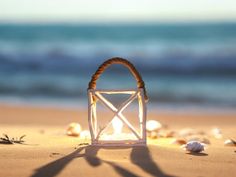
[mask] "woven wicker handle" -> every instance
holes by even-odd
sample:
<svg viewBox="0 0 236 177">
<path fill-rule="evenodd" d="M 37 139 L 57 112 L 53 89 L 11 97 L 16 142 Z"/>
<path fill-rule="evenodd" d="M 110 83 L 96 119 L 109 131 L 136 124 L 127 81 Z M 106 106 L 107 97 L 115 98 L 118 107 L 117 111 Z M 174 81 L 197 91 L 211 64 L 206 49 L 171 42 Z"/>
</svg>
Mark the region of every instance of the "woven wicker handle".
<svg viewBox="0 0 236 177">
<path fill-rule="evenodd" d="M 96 82 L 99 78 L 100 76 L 110 65 L 115 64 L 121 64 L 127 67 L 135 78 L 137 82 L 137 86 L 138 88 L 142 88 L 144 91 L 144 97 L 146 101 L 148 101 L 148 97 L 147 95 L 144 81 L 143 81 L 141 76 L 132 63 L 131 63 L 127 60 L 122 58 L 116 57 L 114 58 L 109 59 L 106 61 L 101 65 L 99 67 L 95 73 L 93 75 L 90 82 L 89 83 L 88 89 L 95 89 L 96 87 Z"/>
</svg>

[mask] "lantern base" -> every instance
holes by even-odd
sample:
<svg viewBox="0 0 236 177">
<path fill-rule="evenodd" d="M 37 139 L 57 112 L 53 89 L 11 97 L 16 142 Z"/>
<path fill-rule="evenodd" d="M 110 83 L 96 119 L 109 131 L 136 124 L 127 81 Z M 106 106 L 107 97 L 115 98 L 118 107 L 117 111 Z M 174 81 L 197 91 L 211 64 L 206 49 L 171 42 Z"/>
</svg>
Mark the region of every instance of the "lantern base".
<svg viewBox="0 0 236 177">
<path fill-rule="evenodd" d="M 92 144 L 90 145 L 94 146 L 98 146 L 102 147 L 103 145 L 103 147 L 107 146 L 118 147 L 125 147 L 140 146 L 146 146 L 146 141 L 125 140 L 119 140 L 115 141 L 115 140 L 112 141 L 108 140 L 110 141 L 104 140 L 100 140 L 97 142 L 92 142 Z"/>
</svg>

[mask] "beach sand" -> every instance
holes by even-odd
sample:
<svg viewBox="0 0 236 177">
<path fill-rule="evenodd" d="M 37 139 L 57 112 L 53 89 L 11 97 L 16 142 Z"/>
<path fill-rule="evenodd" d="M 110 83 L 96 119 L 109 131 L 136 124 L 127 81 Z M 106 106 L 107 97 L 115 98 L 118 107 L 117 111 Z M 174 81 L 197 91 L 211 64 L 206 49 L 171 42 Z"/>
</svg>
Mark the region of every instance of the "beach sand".
<svg viewBox="0 0 236 177">
<path fill-rule="evenodd" d="M 155 119 L 168 126 L 168 129 L 177 131 L 184 128 L 190 128 L 207 133 L 211 143 L 203 153 L 195 154 L 188 153 L 177 145 L 169 144 L 174 138 L 160 138 L 153 140 L 148 140 L 148 145 L 144 147 L 108 148 L 101 148 L 83 145 L 79 146 L 80 143 L 86 143 L 90 140 L 67 136 L 65 132 L 67 125 L 72 122 L 79 122 L 85 130 L 87 127 L 87 109 L 72 110 L 57 108 L 50 108 L 19 106 L 0 105 L 0 134 L 4 133 L 12 137 L 18 137 L 25 134 L 25 145 L 18 144 L 10 145 L 0 144 L 0 177 L 52 177 L 56 176 L 81 177 L 112 177 L 118 176 L 129 177 L 169 176 L 202 177 L 219 177 L 223 176 L 232 177 L 236 176 L 236 147 L 228 147 L 224 146 L 224 141 L 229 138 L 236 138 L 236 114 L 224 112 L 220 113 L 208 112 L 156 112 L 148 112 L 148 119 Z M 215 127 L 221 128 L 223 137 L 220 140 L 209 135 L 210 130 Z"/>
</svg>

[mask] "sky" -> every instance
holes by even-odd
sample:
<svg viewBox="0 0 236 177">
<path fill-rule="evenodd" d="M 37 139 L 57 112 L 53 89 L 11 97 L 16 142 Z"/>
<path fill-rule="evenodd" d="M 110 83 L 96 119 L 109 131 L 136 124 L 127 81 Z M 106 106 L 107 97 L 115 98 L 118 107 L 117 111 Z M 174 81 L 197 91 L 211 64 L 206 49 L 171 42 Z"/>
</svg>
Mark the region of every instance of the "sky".
<svg viewBox="0 0 236 177">
<path fill-rule="evenodd" d="M 236 21 L 236 0 L 0 0 L 0 21 L 9 22 L 26 22 L 45 22 L 49 21 L 62 22 L 79 21 L 77 22 L 98 21 L 112 21 L 114 22 L 119 21 L 136 22 L 143 21 L 141 22 L 152 21 L 196 21 Z"/>
</svg>

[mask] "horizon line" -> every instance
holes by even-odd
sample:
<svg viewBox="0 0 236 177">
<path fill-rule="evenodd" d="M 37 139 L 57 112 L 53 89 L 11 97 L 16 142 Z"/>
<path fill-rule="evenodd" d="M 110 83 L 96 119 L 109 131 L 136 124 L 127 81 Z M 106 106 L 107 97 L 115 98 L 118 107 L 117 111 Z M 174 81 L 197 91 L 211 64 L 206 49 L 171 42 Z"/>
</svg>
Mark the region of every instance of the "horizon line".
<svg viewBox="0 0 236 177">
<path fill-rule="evenodd" d="M 89 24 L 114 25 L 127 25 L 144 24 L 148 25 L 155 24 L 220 24 L 225 23 L 223 24 L 230 23 L 236 23 L 236 19 L 229 19 L 225 20 L 225 19 L 204 20 L 198 19 L 200 20 L 144 20 L 138 21 L 130 20 L 117 20 L 113 21 L 109 20 L 10 20 L 0 19 L 0 24 L 33 24 L 37 25 L 38 24 L 46 24 L 44 25 L 51 24 L 63 24 L 67 25 L 84 24 Z"/>
</svg>

